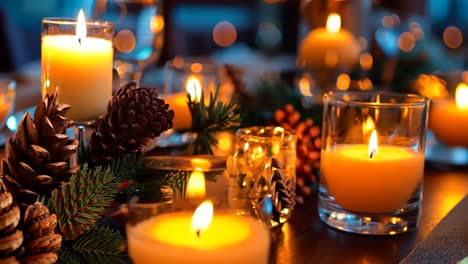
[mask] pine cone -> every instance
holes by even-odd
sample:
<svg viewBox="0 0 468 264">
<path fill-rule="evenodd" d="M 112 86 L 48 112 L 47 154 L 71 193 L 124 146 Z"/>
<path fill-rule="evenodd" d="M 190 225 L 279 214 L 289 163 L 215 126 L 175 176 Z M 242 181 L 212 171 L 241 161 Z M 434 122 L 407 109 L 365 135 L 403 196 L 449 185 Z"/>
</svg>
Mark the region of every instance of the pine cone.
<svg viewBox="0 0 468 264">
<path fill-rule="evenodd" d="M 9 263 L 7 264 L 19 263 L 16 257 L 21 249 L 21 246 L 23 242 L 23 234 L 22 230 L 18 228 L 18 226 L 20 219 L 20 210 L 18 206 L 13 206 L 13 198 L 11 193 L 7 192 L 5 188 L 0 181 L 0 263 Z"/>
<path fill-rule="evenodd" d="M 38 195 L 50 196 L 51 190 L 55 189 L 63 182 L 67 182 L 71 176 L 77 169 L 77 167 L 70 168 L 68 160 L 71 155 L 75 154 L 78 148 L 78 141 L 74 139 L 69 139 L 65 132 L 67 128 L 73 125 L 72 121 L 68 120 L 64 117 L 65 113 L 70 109 L 70 106 L 65 104 L 58 104 L 56 100 L 56 93 L 45 97 L 36 107 L 33 120 L 28 112 L 24 115 L 18 127 L 16 134 L 6 143 L 6 158 L 2 162 L 2 167 L 1 171 L 4 184 L 15 200 L 22 205 L 28 205 L 34 203 L 37 199 Z"/>
<path fill-rule="evenodd" d="M 297 138 L 297 142 L 296 153 L 297 157 L 296 162 L 296 182 L 297 198 L 298 202 L 302 202 L 303 198 L 309 196 L 312 192 L 312 187 L 318 183 L 318 171 L 320 167 L 320 155 L 321 147 L 320 128 L 314 125 L 312 118 L 303 120 L 300 113 L 294 109 L 293 105 L 288 104 L 282 109 L 275 110 L 273 121 L 269 122 L 273 125 L 280 126 L 288 130 L 295 131 Z"/>
<path fill-rule="evenodd" d="M 58 257 L 55 252 L 60 248 L 62 240 L 61 235 L 53 233 L 57 223 L 56 215 L 49 212 L 48 208 L 39 202 L 36 202 L 34 205 L 30 205 L 25 212 L 24 221 L 24 228 L 23 226 L 24 234 L 25 256 L 22 260 L 22 263 L 44 263 L 42 264 L 54 263 L 57 261 Z"/>
<path fill-rule="evenodd" d="M 174 111 L 169 109 L 169 105 L 163 100 L 158 98 L 158 92 L 156 89 L 144 88 L 136 88 L 136 82 L 131 82 L 121 86 L 117 91 L 115 96 L 109 102 L 106 115 L 98 120 L 95 125 L 96 131 L 91 135 L 90 148 L 91 156 L 93 164 L 104 164 L 110 161 L 131 153 L 135 153 L 141 150 L 148 142 L 173 126 Z"/>
<path fill-rule="evenodd" d="M 285 178 L 281 171 L 282 167 L 279 161 L 273 157 L 272 162 L 273 175 L 271 181 L 271 192 L 273 196 L 273 218 L 276 222 L 280 223 L 280 218 L 283 210 L 286 209 L 292 210 L 295 205 L 295 189 L 294 180 Z"/>
</svg>

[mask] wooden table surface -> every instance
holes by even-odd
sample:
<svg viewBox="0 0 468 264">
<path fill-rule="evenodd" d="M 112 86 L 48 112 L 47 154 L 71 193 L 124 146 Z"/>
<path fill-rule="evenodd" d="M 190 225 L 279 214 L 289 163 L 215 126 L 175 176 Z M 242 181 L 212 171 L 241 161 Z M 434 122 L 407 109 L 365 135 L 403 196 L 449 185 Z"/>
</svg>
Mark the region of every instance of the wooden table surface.
<svg viewBox="0 0 468 264">
<path fill-rule="evenodd" d="M 448 168 L 436 168 L 430 164 L 426 164 L 423 191 L 423 202 L 419 228 L 415 232 L 391 236 L 371 236 L 347 233 L 330 228 L 319 219 L 317 208 L 317 194 L 307 200 L 304 205 L 297 207 L 291 220 L 283 226 L 282 231 L 275 239 L 271 253 L 270 263 L 292 263 L 296 264 L 305 263 L 360 263 L 364 264 L 373 263 L 397 263 L 409 253 L 416 244 L 427 236 L 430 232 L 447 214 L 450 210 L 468 194 L 468 167 Z"/>
<path fill-rule="evenodd" d="M 468 167 L 446 168 L 437 168 L 427 163 L 424 177 L 423 198 L 423 205 L 419 228 L 415 232 L 391 236 L 370 236 L 347 233 L 330 228 L 320 221 L 317 210 L 317 195 L 306 200 L 304 205 L 297 207 L 291 220 L 282 227 L 282 231 L 276 235 L 271 252 L 270 263 L 286 264 L 291 263 L 297 264 L 304 263 L 397 263 L 408 254 L 416 244 L 427 236 L 430 232 L 447 214 L 450 210 L 468 194 Z M 30 79 L 19 76 L 10 75 L 18 81 L 16 110 L 20 110 L 36 104 L 40 99 L 39 81 L 35 79 Z M 0 148 L 0 155 L 3 155 L 3 148 Z"/>
</svg>

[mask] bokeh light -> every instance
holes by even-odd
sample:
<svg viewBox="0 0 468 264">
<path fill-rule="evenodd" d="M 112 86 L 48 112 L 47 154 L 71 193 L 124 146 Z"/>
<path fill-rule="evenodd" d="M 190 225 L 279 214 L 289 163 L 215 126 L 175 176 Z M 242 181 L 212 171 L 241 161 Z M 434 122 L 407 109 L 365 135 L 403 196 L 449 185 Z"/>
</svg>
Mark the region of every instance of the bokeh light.
<svg viewBox="0 0 468 264">
<path fill-rule="evenodd" d="M 181 69 L 184 65 L 184 58 L 181 56 L 175 56 L 172 61 L 174 66 L 178 69 Z"/>
<path fill-rule="evenodd" d="M 193 63 L 190 68 L 193 73 L 200 73 L 203 69 L 203 65 L 200 63 Z"/>
<path fill-rule="evenodd" d="M 124 30 L 119 31 L 114 38 L 114 44 L 116 49 L 120 52 L 125 53 L 129 53 L 135 48 L 136 42 L 135 36 L 132 31 L 131 31 L 127 29 L 122 29 Z"/>
<path fill-rule="evenodd" d="M 456 27 L 454 26 L 448 26 L 443 33 L 443 40 L 447 47 L 454 49 L 459 48 L 463 41 L 463 36 L 461 31 Z"/>
<path fill-rule="evenodd" d="M 360 56 L 360 65 L 362 69 L 366 70 L 370 70 L 372 68 L 373 62 L 373 58 L 371 54 L 367 53 L 362 53 Z"/>
<path fill-rule="evenodd" d="M 415 37 L 409 32 L 405 32 L 401 34 L 398 40 L 398 45 L 400 49 L 407 52 L 411 51 L 414 47 L 415 43 Z"/>
<path fill-rule="evenodd" d="M 158 16 L 153 16 L 151 19 L 151 30 L 153 33 L 157 33 L 162 31 L 164 28 L 164 20 L 162 15 L 156 15 Z"/>
<path fill-rule="evenodd" d="M 281 43 L 282 37 L 281 31 L 279 30 L 277 26 L 270 22 L 262 22 L 259 26 L 257 36 L 257 40 L 256 40 L 261 47 L 269 49 L 275 47 Z"/>
<path fill-rule="evenodd" d="M 351 80 L 349 75 L 347 74 L 340 74 L 337 78 L 336 85 L 337 89 L 344 91 L 349 89 L 350 84 Z"/>
<path fill-rule="evenodd" d="M 219 46 L 224 47 L 228 47 L 232 45 L 236 40 L 237 38 L 237 31 L 233 24 L 227 21 L 222 21 L 217 24 L 214 28 L 213 33 L 213 39 L 215 43 Z"/>
</svg>

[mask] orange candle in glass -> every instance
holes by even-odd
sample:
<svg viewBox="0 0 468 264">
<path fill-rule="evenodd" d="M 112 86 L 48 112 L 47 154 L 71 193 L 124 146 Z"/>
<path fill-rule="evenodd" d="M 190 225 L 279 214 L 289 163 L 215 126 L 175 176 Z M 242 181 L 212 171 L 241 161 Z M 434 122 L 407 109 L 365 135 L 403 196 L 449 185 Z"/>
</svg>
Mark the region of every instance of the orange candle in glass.
<svg viewBox="0 0 468 264">
<path fill-rule="evenodd" d="M 337 145 L 329 151 L 322 151 L 321 164 L 324 178 L 331 194 L 342 208 L 355 212 L 378 213 L 385 213 L 397 211 L 408 201 L 422 179 L 424 168 L 424 154 L 414 151 L 407 147 L 384 145 L 378 146 L 376 129 L 374 130 L 368 145 L 362 144 L 355 144 Z"/>
<path fill-rule="evenodd" d="M 468 85 L 464 83 L 460 83 L 457 87 L 455 96 L 455 100 L 443 99 L 433 101 L 430 112 L 429 126 L 437 138 L 445 144 L 452 147 L 458 146 L 463 147 L 468 147 Z"/>
</svg>

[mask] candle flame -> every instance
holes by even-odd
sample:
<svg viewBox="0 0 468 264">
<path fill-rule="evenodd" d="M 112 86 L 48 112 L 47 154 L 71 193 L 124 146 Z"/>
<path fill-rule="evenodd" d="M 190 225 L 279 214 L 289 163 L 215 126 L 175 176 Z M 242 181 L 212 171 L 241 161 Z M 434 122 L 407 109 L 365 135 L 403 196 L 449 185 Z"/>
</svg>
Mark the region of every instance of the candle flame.
<svg viewBox="0 0 468 264">
<path fill-rule="evenodd" d="M 201 232 L 204 232 L 209 226 L 212 220 L 213 216 L 213 203 L 210 201 L 206 201 L 201 204 L 198 207 L 195 211 L 192 218 L 191 224 L 192 230 L 196 233 L 198 237 L 200 236 Z"/>
<path fill-rule="evenodd" d="M 370 132 L 374 130 L 375 130 L 375 124 L 371 116 L 368 116 L 366 120 L 362 125 L 363 135 L 367 135 Z"/>
<path fill-rule="evenodd" d="M 76 31 L 76 35 L 80 44 L 81 44 L 82 40 L 84 40 L 85 39 L 87 34 L 86 29 L 86 23 L 84 13 L 82 9 L 80 9 L 77 20 Z"/>
<path fill-rule="evenodd" d="M 335 13 L 331 13 L 327 18 L 326 29 L 328 32 L 335 33 L 339 32 L 341 28 L 341 19 L 339 14 Z"/>
<path fill-rule="evenodd" d="M 369 141 L 368 150 L 369 157 L 372 158 L 378 153 L 378 146 L 377 133 L 375 129 L 374 129 L 372 133 Z"/>
<path fill-rule="evenodd" d="M 464 110 L 468 110 L 468 85 L 464 83 L 459 83 L 456 90 L 456 97 L 455 95 L 456 104 L 458 108 Z"/>
<path fill-rule="evenodd" d="M 193 101 L 194 100 L 195 102 L 199 102 L 201 97 L 201 86 L 200 82 L 196 77 L 192 76 L 190 76 L 187 81 L 186 84 L 186 90 L 190 95 Z"/>
<path fill-rule="evenodd" d="M 203 172 L 199 170 L 196 170 L 192 172 L 192 173 L 187 184 L 187 188 L 186 193 L 187 198 L 200 198 L 205 197 L 206 190 L 205 183 L 205 177 Z"/>
</svg>

